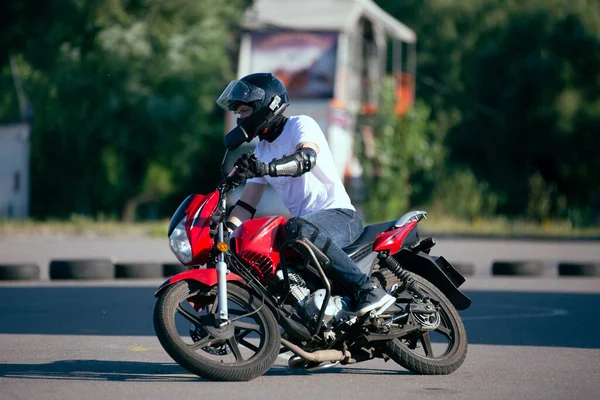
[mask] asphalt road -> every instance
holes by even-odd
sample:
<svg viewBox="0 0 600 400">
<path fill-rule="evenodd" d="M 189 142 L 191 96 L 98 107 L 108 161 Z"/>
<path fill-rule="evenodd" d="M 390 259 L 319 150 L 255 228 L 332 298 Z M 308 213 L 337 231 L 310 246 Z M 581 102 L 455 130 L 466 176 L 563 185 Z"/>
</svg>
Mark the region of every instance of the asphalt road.
<svg viewBox="0 0 600 400">
<path fill-rule="evenodd" d="M 392 363 L 376 360 L 309 374 L 288 369 L 284 354 L 264 376 L 246 383 L 221 383 L 209 382 L 190 374 L 173 362 L 160 346 L 152 328 L 153 293 L 160 281 L 51 282 L 0 282 L 0 399 L 138 399 L 190 398 L 255 399 L 371 398 L 394 399 L 598 399 L 600 391 L 600 324 L 597 317 L 600 306 L 600 278 L 559 278 L 552 276 L 529 278 L 490 278 L 488 262 L 493 258 L 514 259 L 544 259 L 550 269 L 560 259 L 599 261 L 597 243 L 569 243 L 469 241 L 440 241 L 436 252 L 452 259 L 477 263 L 477 274 L 462 286 L 473 301 L 472 307 L 461 313 L 469 336 L 469 352 L 462 368 L 448 376 L 417 376 Z M 20 262 L 53 258 L 107 256 L 128 260 L 170 261 L 170 254 L 163 241 L 146 241 L 71 239 L 35 240 L 0 238 L 0 259 Z"/>
<path fill-rule="evenodd" d="M 159 345 L 152 328 L 153 291 L 160 281 L 77 283 L 18 283 L 0 284 L 0 399 L 149 399 L 210 397 L 250 399 L 276 398 L 281 399 L 337 398 L 352 399 L 372 398 L 399 399 L 597 399 L 600 388 L 600 338 L 597 311 L 600 307 L 600 280 L 571 279 L 562 292 L 555 287 L 557 278 L 540 278 L 522 281 L 519 289 L 509 287 L 514 279 L 501 279 L 491 291 L 487 279 L 474 279 L 469 282 L 467 293 L 473 300 L 473 307 L 461 313 L 471 342 L 467 359 L 459 370 L 448 376 L 416 376 L 393 363 L 376 360 L 310 374 L 289 370 L 282 356 L 266 375 L 246 383 L 221 383 L 209 382 L 190 374 L 174 363 Z"/>
</svg>

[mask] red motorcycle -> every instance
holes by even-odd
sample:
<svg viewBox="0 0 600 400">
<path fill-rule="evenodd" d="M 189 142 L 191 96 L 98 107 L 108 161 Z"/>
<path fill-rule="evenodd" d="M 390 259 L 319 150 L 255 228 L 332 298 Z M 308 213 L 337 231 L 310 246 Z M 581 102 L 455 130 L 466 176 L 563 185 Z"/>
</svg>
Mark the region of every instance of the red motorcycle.
<svg viewBox="0 0 600 400">
<path fill-rule="evenodd" d="M 353 293 L 345 293 L 327 273 L 329 258 L 308 240 L 286 237 L 283 216 L 273 216 L 249 220 L 236 229 L 228 239 L 225 228 L 227 195 L 236 188 L 235 168 L 214 191 L 207 195 L 194 194 L 187 197 L 175 212 L 168 229 L 171 249 L 182 264 L 191 268 L 172 277 L 162 284 L 155 293 L 154 328 L 161 345 L 176 362 L 190 372 L 209 380 L 244 381 L 263 375 L 282 353 L 292 352 L 287 364 L 292 368 L 313 371 L 341 364 L 352 364 L 376 358 L 391 359 L 410 371 L 420 374 L 449 374 L 461 366 L 467 353 L 467 338 L 465 329 L 457 310 L 467 309 L 472 301 L 457 288 L 466 280 L 444 257 L 429 255 L 436 239 L 430 237 L 420 240 L 417 225 L 427 214 L 423 211 L 409 212 L 397 220 L 366 226 L 358 239 L 344 250 L 364 272 L 369 274 L 397 299 L 395 304 L 382 312 L 372 312 L 359 317 L 353 313 L 356 300 Z"/>
</svg>

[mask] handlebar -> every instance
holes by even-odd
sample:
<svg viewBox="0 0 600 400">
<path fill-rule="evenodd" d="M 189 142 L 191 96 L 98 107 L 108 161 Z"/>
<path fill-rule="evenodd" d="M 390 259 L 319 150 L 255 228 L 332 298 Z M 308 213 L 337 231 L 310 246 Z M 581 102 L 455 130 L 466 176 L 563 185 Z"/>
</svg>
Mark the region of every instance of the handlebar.
<svg viewBox="0 0 600 400">
<path fill-rule="evenodd" d="M 231 171 L 227 176 L 226 179 L 231 178 L 234 176 L 238 169 L 237 165 L 236 167 L 235 165 L 234 167 Z"/>
<path fill-rule="evenodd" d="M 234 179 L 232 178 L 236 175 L 238 168 L 239 167 L 235 166 L 234 167 L 231 171 L 224 179 L 219 185 L 217 188 L 220 192 L 222 196 L 227 194 L 235 189 L 235 188 L 239 186 L 241 182 L 232 180 Z"/>
</svg>

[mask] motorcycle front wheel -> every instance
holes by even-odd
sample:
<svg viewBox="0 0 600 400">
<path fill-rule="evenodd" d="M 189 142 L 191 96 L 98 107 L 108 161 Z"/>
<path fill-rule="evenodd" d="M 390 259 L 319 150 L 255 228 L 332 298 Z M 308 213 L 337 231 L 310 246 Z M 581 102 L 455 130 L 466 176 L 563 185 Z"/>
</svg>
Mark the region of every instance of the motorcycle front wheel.
<svg viewBox="0 0 600 400">
<path fill-rule="evenodd" d="M 383 350 L 390 358 L 403 367 L 418 374 L 429 375 L 437 375 L 450 374 L 459 368 L 463 363 L 467 353 L 467 337 L 464 325 L 458 313 L 452 304 L 438 288 L 426 279 L 416 274 L 410 273 L 413 279 L 418 282 L 419 287 L 429 296 L 431 301 L 437 308 L 440 319 L 440 325 L 434 330 L 417 332 L 406 337 L 389 340 L 383 344 Z M 402 283 L 393 273 L 385 268 L 374 270 L 373 276 L 383 287 L 390 288 L 395 284 L 401 285 Z M 404 292 L 398 297 L 411 298 L 413 294 Z"/>
<path fill-rule="evenodd" d="M 270 309 L 260 299 L 244 288 L 233 284 L 227 284 L 229 317 L 233 322 L 219 328 L 215 322 L 215 315 L 217 311 L 217 293 L 216 286 L 210 289 L 195 282 L 181 281 L 165 289 L 159 296 L 154 309 L 154 329 L 163 348 L 177 363 L 190 372 L 209 380 L 224 381 L 248 381 L 264 374 L 276 360 L 280 347 L 280 331 L 276 320 Z"/>
</svg>

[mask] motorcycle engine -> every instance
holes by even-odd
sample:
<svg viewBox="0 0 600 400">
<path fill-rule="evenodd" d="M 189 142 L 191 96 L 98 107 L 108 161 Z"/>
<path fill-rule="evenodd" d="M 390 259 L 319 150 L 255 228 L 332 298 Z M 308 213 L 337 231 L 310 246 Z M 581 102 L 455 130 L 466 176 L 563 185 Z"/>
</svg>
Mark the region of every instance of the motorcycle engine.
<svg viewBox="0 0 600 400">
<path fill-rule="evenodd" d="M 299 306 L 303 305 L 305 300 L 310 293 L 307 283 L 301 275 L 291 268 L 288 268 L 288 275 L 290 286 L 290 292 L 296 301 Z M 277 270 L 276 276 L 280 281 L 284 280 L 283 272 L 281 270 Z"/>
<path fill-rule="evenodd" d="M 318 289 L 312 292 L 304 279 L 300 274 L 291 268 L 288 268 L 288 274 L 290 285 L 290 292 L 296 301 L 295 307 L 301 316 L 309 320 L 315 320 L 323 306 L 326 290 L 324 289 Z M 334 327 L 339 322 L 343 320 L 347 312 L 352 311 L 350 298 L 338 296 L 331 296 L 326 306 L 325 312 L 323 317 L 325 325 L 330 328 Z M 276 276 L 283 281 L 283 274 L 281 270 L 278 270 Z"/>
<path fill-rule="evenodd" d="M 324 322 L 327 327 L 332 328 L 344 319 L 346 313 L 351 311 L 351 301 L 349 297 L 331 296 L 326 306 L 323 318 Z M 318 289 L 309 295 L 304 304 L 303 311 L 308 318 L 316 318 L 321 310 L 322 309 L 326 293 L 326 289 Z"/>
</svg>

